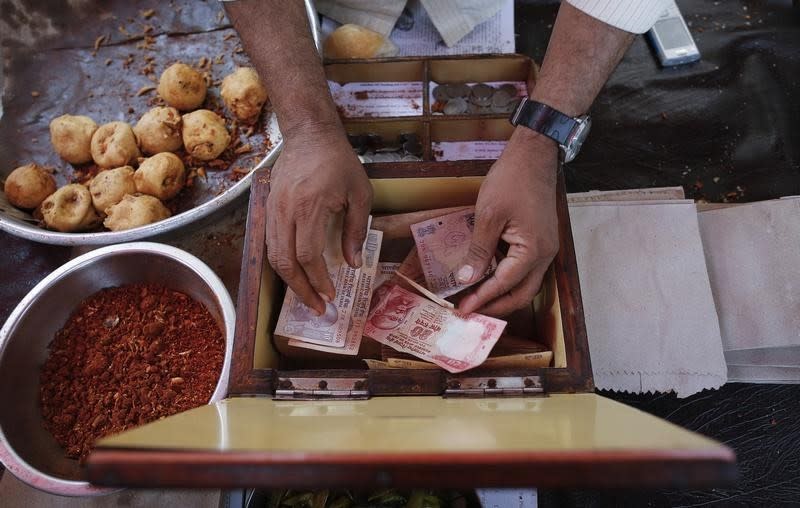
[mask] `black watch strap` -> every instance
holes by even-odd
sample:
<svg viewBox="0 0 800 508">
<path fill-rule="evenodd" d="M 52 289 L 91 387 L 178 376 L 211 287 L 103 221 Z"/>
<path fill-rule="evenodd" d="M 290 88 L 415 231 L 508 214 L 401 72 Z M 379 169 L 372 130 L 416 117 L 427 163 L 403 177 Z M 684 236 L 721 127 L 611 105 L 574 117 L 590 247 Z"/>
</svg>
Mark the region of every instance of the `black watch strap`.
<svg viewBox="0 0 800 508">
<path fill-rule="evenodd" d="M 561 146 L 566 145 L 570 135 L 577 124 L 576 120 L 544 104 L 524 98 L 509 120 L 515 125 L 523 125 L 535 131 L 545 135 L 556 141 Z"/>
</svg>

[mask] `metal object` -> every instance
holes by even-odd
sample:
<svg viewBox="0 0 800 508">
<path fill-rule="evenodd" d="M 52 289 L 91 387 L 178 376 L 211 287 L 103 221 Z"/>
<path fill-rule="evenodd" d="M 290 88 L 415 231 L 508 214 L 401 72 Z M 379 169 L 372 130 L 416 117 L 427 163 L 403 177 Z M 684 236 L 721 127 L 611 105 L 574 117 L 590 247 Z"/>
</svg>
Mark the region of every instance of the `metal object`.
<svg viewBox="0 0 800 508">
<path fill-rule="evenodd" d="M 468 109 L 468 105 L 466 100 L 462 98 L 455 98 L 448 101 L 444 106 L 443 111 L 445 115 L 458 115 L 466 113 Z"/>
<path fill-rule="evenodd" d="M 46 277 L 29 292 L 13 311 L 0 331 L 0 404 L 4 409 L 0 414 L 0 460 L 11 473 L 33 487 L 59 495 L 80 496 L 106 494 L 112 490 L 92 486 L 83 479 L 85 473 L 76 460 L 66 458 L 63 451 L 43 425 L 39 403 L 39 383 L 40 367 L 46 359 L 48 344 L 82 300 L 103 288 L 133 283 L 157 283 L 185 293 L 204 305 L 218 322 L 226 337 L 225 353 L 222 372 L 209 402 L 222 400 L 226 394 L 232 353 L 235 313 L 230 295 L 217 275 L 204 263 L 181 249 L 157 243 L 138 242 L 105 247 L 91 251 L 68 262 Z"/>
<path fill-rule="evenodd" d="M 283 146 L 283 139 L 277 128 L 277 123 L 273 115 L 269 125 L 274 124 L 274 133 L 270 130 L 270 138 L 276 143 L 254 169 L 234 185 L 217 196 L 200 205 L 159 222 L 128 230 L 115 232 L 64 233 L 46 230 L 40 227 L 30 214 L 17 209 L 8 204 L 4 194 L 0 191 L 0 229 L 9 233 L 32 241 L 50 244 L 74 246 L 83 245 L 106 245 L 133 241 L 166 233 L 189 225 L 220 210 L 246 192 L 249 188 L 254 171 L 274 164 Z M 313 0 L 304 0 L 312 37 L 318 50 L 322 55 L 319 21 Z M 6 171 L 10 172 L 14 168 L 4 168 L 2 176 L 6 176 Z"/>
<path fill-rule="evenodd" d="M 490 396 L 544 396 L 545 392 L 542 377 L 536 374 L 535 376 L 513 377 L 479 377 L 451 378 L 447 380 L 444 398 L 458 397 L 479 398 Z"/>
<path fill-rule="evenodd" d="M 288 377 L 279 379 L 277 388 L 275 392 L 274 400 L 315 400 L 326 399 L 349 400 L 361 400 L 370 399 L 366 377 L 343 378 L 330 378 L 326 379 L 314 378 Z"/>
</svg>

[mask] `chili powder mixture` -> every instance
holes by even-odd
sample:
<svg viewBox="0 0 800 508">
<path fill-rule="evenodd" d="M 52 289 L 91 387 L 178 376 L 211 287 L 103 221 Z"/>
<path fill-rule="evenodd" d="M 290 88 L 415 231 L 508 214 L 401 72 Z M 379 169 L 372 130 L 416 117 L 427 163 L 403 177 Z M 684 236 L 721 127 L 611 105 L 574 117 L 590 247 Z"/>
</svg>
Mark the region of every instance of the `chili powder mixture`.
<svg viewBox="0 0 800 508">
<path fill-rule="evenodd" d="M 85 459 L 96 439 L 205 404 L 209 401 L 221 373 L 225 346 L 223 335 L 217 323 L 205 307 L 185 294 L 157 285 L 127 285 L 101 290 L 83 301 L 49 345 L 49 354 L 41 370 L 40 399 L 45 426 L 65 450 L 67 457 Z"/>
</svg>

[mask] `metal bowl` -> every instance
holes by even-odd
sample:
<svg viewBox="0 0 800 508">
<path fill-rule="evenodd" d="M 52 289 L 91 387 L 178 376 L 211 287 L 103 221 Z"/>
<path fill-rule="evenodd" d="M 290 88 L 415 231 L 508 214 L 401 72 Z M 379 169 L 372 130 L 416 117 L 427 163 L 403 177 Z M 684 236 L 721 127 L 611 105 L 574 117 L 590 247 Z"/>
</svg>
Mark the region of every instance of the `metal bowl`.
<svg viewBox="0 0 800 508">
<path fill-rule="evenodd" d="M 30 213 L 15 208 L 9 204 L 0 184 L 0 229 L 14 235 L 34 241 L 48 244 L 73 246 L 86 245 L 107 245 L 138 240 L 155 236 L 187 226 L 220 210 L 246 192 L 249 188 L 253 172 L 251 171 L 233 186 L 190 209 L 159 222 L 128 230 L 115 232 L 64 233 L 43 229 Z M 277 158 L 284 144 L 274 114 L 270 119 L 267 130 L 274 145 L 254 169 L 271 166 Z M 318 50 L 321 51 L 319 20 L 312 0 L 305 0 L 306 11 L 310 25 L 311 34 Z M 1 183 L 14 167 L 1 167 L 0 172 Z M 3 76 L 0 68 L 0 100 L 3 94 Z M 0 152 L 11 148 L 0 143 Z M 3 107 L 0 103 L 0 118 L 3 114 Z"/>
<path fill-rule="evenodd" d="M 134 283 L 157 283 L 182 292 L 203 304 L 217 321 L 225 336 L 225 355 L 221 374 L 210 402 L 224 399 L 227 388 L 233 342 L 235 311 L 230 295 L 217 275 L 202 261 L 180 249 L 156 243 L 138 242 L 100 248 L 73 259 L 50 274 L 30 291 L 14 310 L 0 331 L 0 417 L 0 460 L 12 474 L 35 488 L 61 495 L 80 496 L 104 494 L 113 490 L 93 486 L 84 480 L 84 472 L 76 460 L 66 458 L 63 450 L 43 425 L 39 401 L 40 369 L 48 354 L 48 345 L 79 303 L 100 289 Z"/>
</svg>

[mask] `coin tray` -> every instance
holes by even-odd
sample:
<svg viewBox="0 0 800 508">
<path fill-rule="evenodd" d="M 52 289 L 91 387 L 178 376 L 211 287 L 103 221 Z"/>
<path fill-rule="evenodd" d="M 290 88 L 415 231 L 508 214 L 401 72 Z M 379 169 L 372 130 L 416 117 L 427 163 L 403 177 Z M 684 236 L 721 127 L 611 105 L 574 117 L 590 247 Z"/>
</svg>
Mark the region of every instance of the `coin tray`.
<svg viewBox="0 0 800 508">
<path fill-rule="evenodd" d="M 486 158 L 497 152 L 497 146 L 487 151 L 479 145 L 471 149 L 468 145 L 472 142 L 498 142 L 507 140 L 514 130 L 508 121 L 509 114 L 484 114 L 444 115 L 432 111 L 433 100 L 432 93 L 437 84 L 489 83 L 526 83 L 529 90 L 536 81 L 538 66 L 525 55 L 507 55 L 436 57 L 428 57 L 350 61 L 330 61 L 325 65 L 326 75 L 334 88 L 359 85 L 361 94 L 347 103 L 338 105 L 346 130 L 350 135 L 377 134 L 387 140 L 393 140 L 403 133 L 417 133 L 423 149 L 423 161 L 442 160 L 438 153 L 461 154 L 469 160 Z M 386 85 L 397 84 L 396 90 L 419 90 L 419 94 L 392 97 L 401 114 L 389 115 L 391 108 L 370 106 L 392 102 L 385 97 Z M 392 162 L 391 164 L 414 164 L 417 162 Z"/>
</svg>

